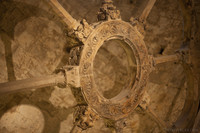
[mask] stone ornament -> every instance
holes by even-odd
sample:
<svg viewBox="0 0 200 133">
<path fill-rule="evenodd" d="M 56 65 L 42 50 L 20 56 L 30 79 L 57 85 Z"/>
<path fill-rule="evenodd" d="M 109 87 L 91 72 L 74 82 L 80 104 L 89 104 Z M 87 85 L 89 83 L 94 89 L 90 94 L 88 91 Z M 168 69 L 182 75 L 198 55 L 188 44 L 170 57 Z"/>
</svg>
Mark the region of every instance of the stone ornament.
<svg viewBox="0 0 200 133">
<path fill-rule="evenodd" d="M 146 19 L 156 1 L 157 0 L 149 0 L 142 14 L 139 19 L 134 19 L 132 18 L 130 23 L 122 20 L 121 19 L 120 13 L 113 4 L 113 0 L 103 0 L 97 16 L 98 22 L 90 25 L 83 19 L 80 23 L 76 20 L 61 6 L 57 0 L 50 0 L 50 3 L 55 10 L 69 28 L 84 45 L 83 46 L 72 49 L 70 53 L 69 65 L 62 67 L 59 74 L 29 79 L 0 84 L 0 94 L 16 91 L 25 90 L 35 88 L 40 88 L 46 86 L 56 85 L 61 83 L 70 85 L 74 87 L 80 87 L 85 100 L 88 106 L 78 108 L 76 116 L 77 120 L 76 119 L 77 126 L 84 130 L 92 126 L 92 124 L 99 116 L 117 121 L 115 125 L 119 125 L 119 132 L 122 132 L 123 124 L 123 120 L 138 106 L 139 106 L 151 113 L 154 117 L 161 125 L 163 129 L 167 129 L 169 125 L 168 125 L 163 121 L 156 117 L 156 116 L 153 112 L 148 110 L 149 96 L 145 96 L 145 87 L 148 81 L 149 75 L 156 65 L 162 63 L 172 61 L 176 61 L 182 63 L 186 71 L 188 78 L 189 89 L 187 91 L 188 96 L 187 98 L 181 115 L 174 124 L 172 128 L 186 128 L 190 125 L 189 120 L 193 121 L 195 116 L 193 115 L 197 112 L 198 104 L 198 99 L 199 95 L 198 84 L 193 74 L 191 66 L 188 60 L 186 61 L 188 54 L 187 50 L 175 53 L 176 54 L 159 57 L 154 57 L 149 55 L 143 39 L 143 35 L 139 31 L 145 32 L 141 29 L 141 25 L 145 24 Z M 100 94 L 96 86 L 93 71 L 93 63 L 97 52 L 104 43 L 104 42 L 114 39 L 118 39 L 123 41 L 128 45 L 123 47 L 128 51 L 129 64 L 133 64 L 133 55 L 135 58 L 136 62 L 136 72 L 135 81 L 130 81 L 129 86 L 124 89 L 115 97 L 111 99 L 107 99 Z"/>
</svg>

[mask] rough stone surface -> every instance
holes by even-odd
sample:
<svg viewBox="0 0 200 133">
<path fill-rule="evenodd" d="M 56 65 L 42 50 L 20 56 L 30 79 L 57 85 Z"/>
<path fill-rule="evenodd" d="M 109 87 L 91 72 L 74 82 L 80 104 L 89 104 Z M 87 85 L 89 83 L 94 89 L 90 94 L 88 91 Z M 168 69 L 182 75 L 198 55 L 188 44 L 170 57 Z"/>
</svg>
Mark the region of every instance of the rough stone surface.
<svg viewBox="0 0 200 133">
<path fill-rule="evenodd" d="M 68 12 L 70 12 L 71 15 L 78 20 L 85 18 L 90 24 L 96 22 L 97 20 L 97 12 L 98 12 L 101 5 L 102 0 L 85 0 L 84 2 L 81 0 L 68 0 L 67 2 L 64 0 L 59 0 L 59 1 Z M 130 17 L 133 16 L 138 17 L 140 13 L 141 13 L 144 6 L 147 1 L 147 0 L 140 1 L 136 0 L 113 0 L 114 2 L 114 4 L 119 11 L 120 9 L 122 19 L 126 21 L 129 21 Z M 80 10 L 73 10 L 73 7 L 76 7 Z"/>
<path fill-rule="evenodd" d="M 8 80 L 22 79 L 26 78 L 39 76 L 53 73 L 58 66 L 59 69 L 60 64 L 68 62 L 62 59 L 63 58 L 67 60 L 66 45 L 67 38 L 66 38 L 63 26 L 57 21 L 57 17 L 53 15 L 49 5 L 43 1 L 25 1 L 22 0 L 18 1 L 0 1 L 0 12 L 1 16 L 0 20 L 0 34 L 1 38 L 0 45 L 1 56 L 0 61 L 1 72 L 0 82 L 4 82 Z M 72 94 L 69 89 L 58 90 L 51 87 L 47 87 L 38 90 L 6 95 L 0 97 L 0 114 L 1 122 L 0 133 L 12 133 L 10 132 L 25 133 L 30 132 L 37 133 L 46 132 L 51 133 L 60 132 L 60 124 L 73 109 L 71 106 L 75 106 L 76 102 Z M 31 106 L 31 108 L 24 108 L 23 104 L 27 104 Z M 41 112 L 44 117 L 37 116 L 37 111 Z M 63 95 L 68 97 L 68 100 L 62 99 Z M 12 108 L 20 108 L 19 113 Z M 13 113 L 9 113 L 11 109 Z M 7 73 L 9 74 L 7 78 Z M 8 67 L 5 65 L 8 64 Z"/>
<path fill-rule="evenodd" d="M 181 46 L 183 39 L 183 17 L 179 5 L 178 1 L 169 0 L 165 1 L 160 1 L 160 0 L 156 2 L 156 3 L 148 17 L 146 27 L 146 34 L 144 39 L 151 55 L 158 56 L 159 54 L 163 55 L 172 54 Z"/>
<path fill-rule="evenodd" d="M 124 87 L 125 86 L 127 86 L 130 80 L 134 80 L 128 75 L 129 70 L 128 65 L 129 67 L 127 55 L 125 51 L 121 45 L 126 45 L 128 44 L 123 44 L 123 42 L 118 40 L 113 40 L 105 43 L 99 50 L 95 58 L 94 63 L 94 72 L 95 84 L 97 85 L 99 92 L 101 92 L 104 97 L 108 98 L 112 98 L 115 96 L 117 96 Z"/>
<path fill-rule="evenodd" d="M 44 125 L 44 119 L 43 115 L 39 109 L 33 106 L 27 105 L 22 105 L 14 107 L 7 112 L 1 117 L 0 122 L 0 132 L 3 133 L 40 133 L 43 131 Z"/>
<path fill-rule="evenodd" d="M 63 107 L 68 108 L 76 105 L 76 101 L 72 93 L 70 88 L 69 87 L 65 88 L 53 87 L 55 88 L 51 94 L 51 96 L 49 100 L 55 107 L 61 107 L 61 108 Z"/>
<path fill-rule="evenodd" d="M 126 126 L 123 130 L 124 133 L 137 133 L 139 129 L 140 125 L 140 119 L 139 115 L 135 112 L 133 113 L 127 118 L 125 122 L 126 122 Z"/>
<path fill-rule="evenodd" d="M 46 74 L 50 74 L 53 72 L 60 62 L 63 55 L 63 49 L 65 42 L 65 38 L 62 33 L 63 32 L 58 25 L 56 25 L 53 21 L 49 21 L 48 19 L 40 17 L 39 18 L 35 17 L 31 17 L 31 18 L 25 20 L 17 24 L 15 28 L 14 40 L 12 45 L 14 69 L 15 73 L 17 79 L 21 79 L 28 78 L 34 76 L 40 76 Z"/>
<path fill-rule="evenodd" d="M 99 120 L 95 122 L 93 127 L 83 131 L 82 133 L 92 133 L 96 132 L 101 133 L 112 133 L 112 130 L 106 127 L 104 123 L 104 120 L 103 119 L 99 119 Z"/>
<path fill-rule="evenodd" d="M 7 70 L 5 59 L 5 49 L 4 44 L 1 39 L 0 37 L 0 71 L 1 69 L 0 74 L 0 82 L 6 82 L 7 80 L 7 72 L 6 74 Z"/>
<path fill-rule="evenodd" d="M 69 114 L 67 118 L 65 119 L 67 120 L 62 121 L 60 126 L 60 130 L 59 133 L 70 133 L 71 129 L 72 131 L 73 125 L 73 114 Z"/>
<path fill-rule="evenodd" d="M 77 45 L 77 42 L 68 37 L 64 37 L 64 28 L 59 24 L 59 20 L 44 0 L 24 0 L 4 1 L 0 1 L 0 80 L 1 83 L 15 78 L 6 75 L 13 71 L 16 79 L 38 76 L 45 74 L 51 74 L 57 67 L 65 64 L 68 58 L 65 47 Z M 77 105 L 69 88 L 55 88 L 51 87 L 37 90 L 33 92 L 28 92 L 6 95 L 0 97 L 0 132 L 5 133 L 41 132 L 56 133 L 56 132 L 65 133 L 69 132 L 73 126 L 73 106 Z M 183 39 L 183 22 L 182 13 L 180 9 L 178 1 L 170 0 L 157 0 L 147 20 L 145 28 L 145 42 L 150 54 L 154 56 L 159 56 L 172 54 L 181 46 Z M 181 66 L 173 63 L 168 63 L 157 66 L 155 71 L 150 76 L 150 80 L 147 86 L 147 92 L 150 97 L 150 107 L 157 115 L 162 120 L 170 124 L 176 120 L 182 109 L 186 95 L 186 90 L 187 86 L 184 80 L 184 73 Z M 68 12 L 74 17 L 79 20 L 85 18 L 90 24 L 97 21 L 96 15 L 101 5 L 101 0 L 88 0 L 84 1 L 80 0 L 59 0 Z M 161 132 L 155 121 L 142 110 L 138 109 L 127 118 L 127 125 L 124 129 L 124 132 L 156 132 Z M 114 0 L 117 9 L 121 11 L 122 20 L 128 21 L 131 16 L 138 17 L 146 0 Z M 82 132 L 113 132 L 113 127 L 107 127 L 103 118 L 95 123 L 94 127 Z M 199 73 L 199 45 L 193 45 L 192 58 L 196 73 Z M 100 86 L 102 89 L 113 85 L 113 78 L 100 78 L 101 81 L 107 83 Z M 13 64 L 14 68 L 9 67 L 7 68 L 6 64 Z M 107 65 L 101 67 L 108 70 Z M 199 16 L 196 21 L 199 23 Z M 7 49 L 8 56 L 5 54 Z M 200 14 L 198 9 L 197 15 Z M 8 46 L 12 46 L 10 50 Z M 112 71 L 109 72 L 113 76 Z M 13 55 L 9 56 L 11 52 Z M 121 52 L 119 50 L 117 54 Z"/>
</svg>

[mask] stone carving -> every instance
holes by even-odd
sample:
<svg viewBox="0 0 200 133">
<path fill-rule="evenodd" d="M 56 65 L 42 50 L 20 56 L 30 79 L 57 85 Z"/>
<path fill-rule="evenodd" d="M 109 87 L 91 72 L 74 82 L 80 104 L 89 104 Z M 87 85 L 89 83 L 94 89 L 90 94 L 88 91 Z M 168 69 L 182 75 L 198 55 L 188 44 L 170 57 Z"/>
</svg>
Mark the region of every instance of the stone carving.
<svg viewBox="0 0 200 133">
<path fill-rule="evenodd" d="M 74 32 L 77 37 L 78 37 L 80 41 L 85 41 L 91 32 L 92 30 L 91 26 L 89 25 L 85 19 L 83 19 L 77 29 L 78 30 L 74 30 L 76 31 Z"/>
<path fill-rule="evenodd" d="M 78 126 L 79 127 L 83 130 L 85 130 L 92 127 L 93 126 L 95 121 L 99 119 L 98 113 L 97 115 L 93 110 L 92 112 L 92 109 L 90 107 L 86 106 L 78 106 L 76 109 L 75 113 L 74 114 L 74 125 Z"/>
<path fill-rule="evenodd" d="M 111 0 L 103 0 L 102 5 L 100 8 L 100 11 L 98 13 L 98 21 L 107 20 L 115 19 L 119 19 L 121 18 L 120 13 L 120 11 L 118 10 L 115 9 L 117 8 L 113 5 L 113 1 Z"/>
<path fill-rule="evenodd" d="M 80 55 L 83 48 L 83 46 L 78 46 L 76 47 L 71 49 L 70 52 L 70 53 L 69 57 L 70 55 L 69 60 L 69 65 L 78 65 L 80 60 Z"/>
<path fill-rule="evenodd" d="M 147 92 L 144 92 L 144 94 L 140 104 L 139 104 L 142 108 L 146 110 L 147 109 L 150 102 L 150 97 Z"/>
<path fill-rule="evenodd" d="M 120 119 L 128 115 L 130 111 L 138 105 L 141 99 L 143 90 L 145 85 L 148 80 L 148 74 L 151 70 L 151 63 L 149 63 L 148 53 L 144 43 L 141 37 L 136 28 L 133 27 L 129 24 L 120 20 L 112 20 L 99 24 L 94 30 L 88 37 L 86 42 L 85 42 L 81 57 L 80 64 L 80 75 L 90 75 L 90 78 L 80 78 L 82 90 L 88 104 L 97 111 L 97 113 L 104 117 L 109 118 L 116 120 Z M 93 73 L 88 66 L 93 66 L 92 63 L 98 50 L 103 44 L 103 42 L 112 38 L 119 39 L 126 41 L 129 46 L 136 57 L 135 56 L 138 67 L 136 77 L 141 80 L 136 81 L 134 85 L 129 88 L 127 88 L 128 92 L 123 98 L 124 100 L 119 101 L 116 103 L 103 97 L 99 94 L 97 89 L 95 86 L 94 80 Z M 90 83 L 92 87 L 87 87 L 86 83 Z M 134 94 L 138 94 L 136 98 Z M 130 95 L 127 98 L 126 95 Z"/>
<path fill-rule="evenodd" d="M 123 129 L 126 125 L 126 119 L 122 119 L 120 120 L 119 120 L 115 122 L 116 132 L 119 133 L 123 133 Z"/>
<path fill-rule="evenodd" d="M 79 66 L 66 66 L 62 68 L 65 70 L 65 74 L 68 76 L 66 78 L 67 84 L 77 88 L 78 87 L 80 87 L 80 81 L 79 70 Z"/>
<path fill-rule="evenodd" d="M 155 58 L 149 56 L 141 32 L 143 35 L 145 27 L 138 28 L 138 20 L 132 18 L 130 24 L 121 20 L 120 13 L 113 4 L 112 0 L 104 0 L 98 14 L 98 21 L 102 21 L 92 26 L 87 23 L 84 19 L 79 24 L 68 14 L 56 0 L 50 0 L 52 3 L 61 13 L 66 19 L 65 23 L 71 28 L 79 40 L 83 42 L 84 46 L 80 46 L 72 49 L 70 53 L 69 67 L 63 68 L 67 75 L 55 76 L 57 77 L 56 81 L 62 82 L 66 80 L 68 84 L 77 85 L 81 87 L 83 95 L 88 105 L 89 106 L 78 106 L 74 116 L 75 116 L 74 124 L 84 130 L 91 127 L 94 121 L 98 119 L 99 115 L 103 117 L 118 121 L 120 123 L 116 123 L 119 128 L 120 132 L 124 125 L 119 121 L 125 118 L 139 105 L 145 109 L 147 108 L 147 102 L 144 104 L 145 99 L 144 94 L 145 88 L 149 75 L 152 70 L 153 66 L 164 62 L 181 60 L 187 64 L 184 51 L 178 57 L 177 54 L 163 57 Z M 137 68 L 136 77 L 136 81 L 123 91 L 123 95 L 112 99 L 107 99 L 99 94 L 94 82 L 94 78 L 92 70 L 93 68 L 93 61 L 98 50 L 102 46 L 104 42 L 113 39 L 119 39 L 127 42 L 129 49 L 135 55 Z M 199 96 L 197 83 L 195 78 L 193 77 L 191 68 L 186 64 L 185 68 L 189 78 L 189 83 L 188 96 L 184 107 L 183 112 L 177 122 L 176 127 L 185 127 L 189 124 L 183 122 L 193 120 L 192 115 L 196 113 L 195 109 L 197 108 L 199 103 L 197 101 Z M 44 78 L 36 79 L 32 81 L 27 79 L 23 82 L 30 83 L 24 85 L 22 81 L 17 81 L 11 84 L 8 83 L 0 84 L 2 92 L 9 92 L 10 87 L 15 89 L 11 90 L 12 91 L 20 90 L 22 85 L 26 88 L 27 86 L 30 88 L 35 87 L 35 82 L 39 80 L 40 81 L 38 86 L 42 86 L 55 85 L 55 77 L 50 76 L 49 81 Z M 144 11 L 140 22 L 143 24 L 156 0 L 149 0 L 149 5 Z M 68 81 L 67 76 L 71 76 Z M 71 68 L 76 65 L 75 69 Z M 190 104 L 192 100 L 193 104 Z"/>
<path fill-rule="evenodd" d="M 138 18 L 131 17 L 130 20 L 130 24 L 134 25 L 132 26 L 137 26 L 138 31 L 144 36 L 145 34 L 145 24 L 141 22 L 140 22 Z"/>
</svg>

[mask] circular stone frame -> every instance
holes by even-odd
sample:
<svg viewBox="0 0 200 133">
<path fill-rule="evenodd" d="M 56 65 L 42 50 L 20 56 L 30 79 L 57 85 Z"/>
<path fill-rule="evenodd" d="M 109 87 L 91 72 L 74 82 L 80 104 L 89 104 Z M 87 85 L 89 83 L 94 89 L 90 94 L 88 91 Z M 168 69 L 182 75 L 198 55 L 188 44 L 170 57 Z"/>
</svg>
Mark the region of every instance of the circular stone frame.
<svg viewBox="0 0 200 133">
<path fill-rule="evenodd" d="M 151 61 L 149 58 L 147 49 L 143 40 L 143 36 L 139 33 L 136 27 L 128 23 L 121 20 L 111 20 L 113 21 L 108 21 L 100 23 L 92 32 L 84 43 L 84 48 L 82 52 L 79 66 L 80 76 L 80 82 L 82 90 L 83 95 L 86 101 L 89 105 L 95 111 L 100 115 L 106 118 L 109 118 L 114 120 L 118 120 L 127 116 L 131 111 L 135 109 L 140 102 L 148 79 L 151 68 Z M 94 79 L 93 72 L 93 62 L 98 51 L 101 46 L 103 45 L 104 41 L 110 40 L 113 39 L 120 39 L 124 41 L 128 44 L 135 56 L 137 66 L 137 70 L 134 84 L 132 84 L 129 88 L 122 90 L 120 94 L 115 97 L 111 99 L 107 99 L 101 95 L 97 89 Z"/>
</svg>

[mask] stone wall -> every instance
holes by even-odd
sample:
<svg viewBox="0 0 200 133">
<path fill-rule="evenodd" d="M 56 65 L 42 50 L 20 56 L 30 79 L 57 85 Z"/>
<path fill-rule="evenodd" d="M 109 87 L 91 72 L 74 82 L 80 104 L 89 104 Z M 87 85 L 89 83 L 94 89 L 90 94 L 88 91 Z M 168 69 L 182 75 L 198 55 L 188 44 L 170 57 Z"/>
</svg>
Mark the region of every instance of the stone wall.
<svg viewBox="0 0 200 133">
<path fill-rule="evenodd" d="M 0 82 L 10 81 L 54 73 L 56 69 L 66 64 L 69 57 L 69 48 L 80 44 L 75 38 L 69 37 L 66 26 L 61 22 L 59 17 L 53 12 L 47 1 L 43 0 L 0 0 L 0 78 Z M 42 132 L 47 133 L 66 133 L 70 132 L 73 126 L 73 113 L 76 107 L 80 102 L 77 97 L 78 93 L 68 86 L 67 88 L 51 87 L 47 87 L 35 90 L 4 95 L 0 97 L 0 133 L 25 133 L 27 132 L 38 133 Z M 158 57 L 164 55 L 172 54 L 182 45 L 184 38 L 184 25 L 183 14 L 178 1 L 170 0 L 157 0 L 147 20 L 145 27 L 145 34 L 144 39 L 150 55 Z M 157 116 L 168 124 L 172 124 L 177 118 L 183 108 L 186 92 L 185 74 L 181 65 L 174 63 L 159 64 L 150 76 L 150 80 L 147 86 L 147 92 L 150 97 L 150 108 L 155 112 Z M 97 21 L 96 15 L 101 4 L 101 0 L 59 0 L 66 10 L 75 18 L 79 20 L 85 18 L 90 24 Z M 126 126 L 123 131 L 128 133 L 132 132 L 162 132 L 158 122 L 154 121 L 153 118 L 138 107 L 126 120 Z M 130 17 L 138 18 L 147 1 L 145 0 L 114 0 L 114 3 L 121 12 L 122 20 L 129 21 Z M 115 127 L 112 121 L 102 118 L 95 123 L 94 127 L 82 132 L 94 133 L 92 132 L 114 132 Z M 196 73 L 200 72 L 198 68 L 200 68 L 199 59 L 199 38 L 197 38 L 194 46 L 192 47 L 193 51 L 193 59 Z M 200 13 L 198 4 L 196 4 L 197 16 Z M 108 70 L 109 65 L 105 65 L 103 69 Z M 108 80 L 107 85 L 112 84 L 112 80 Z M 197 25 L 200 17 L 196 17 Z M 120 53 L 119 48 L 114 52 Z M 117 91 L 121 90 L 120 84 Z M 113 69 L 119 69 L 119 67 L 113 67 Z M 113 76 L 111 68 L 109 72 Z M 112 96 L 107 93 L 108 97 Z M 114 64 L 110 64 L 114 66 L 118 63 Z"/>
</svg>

